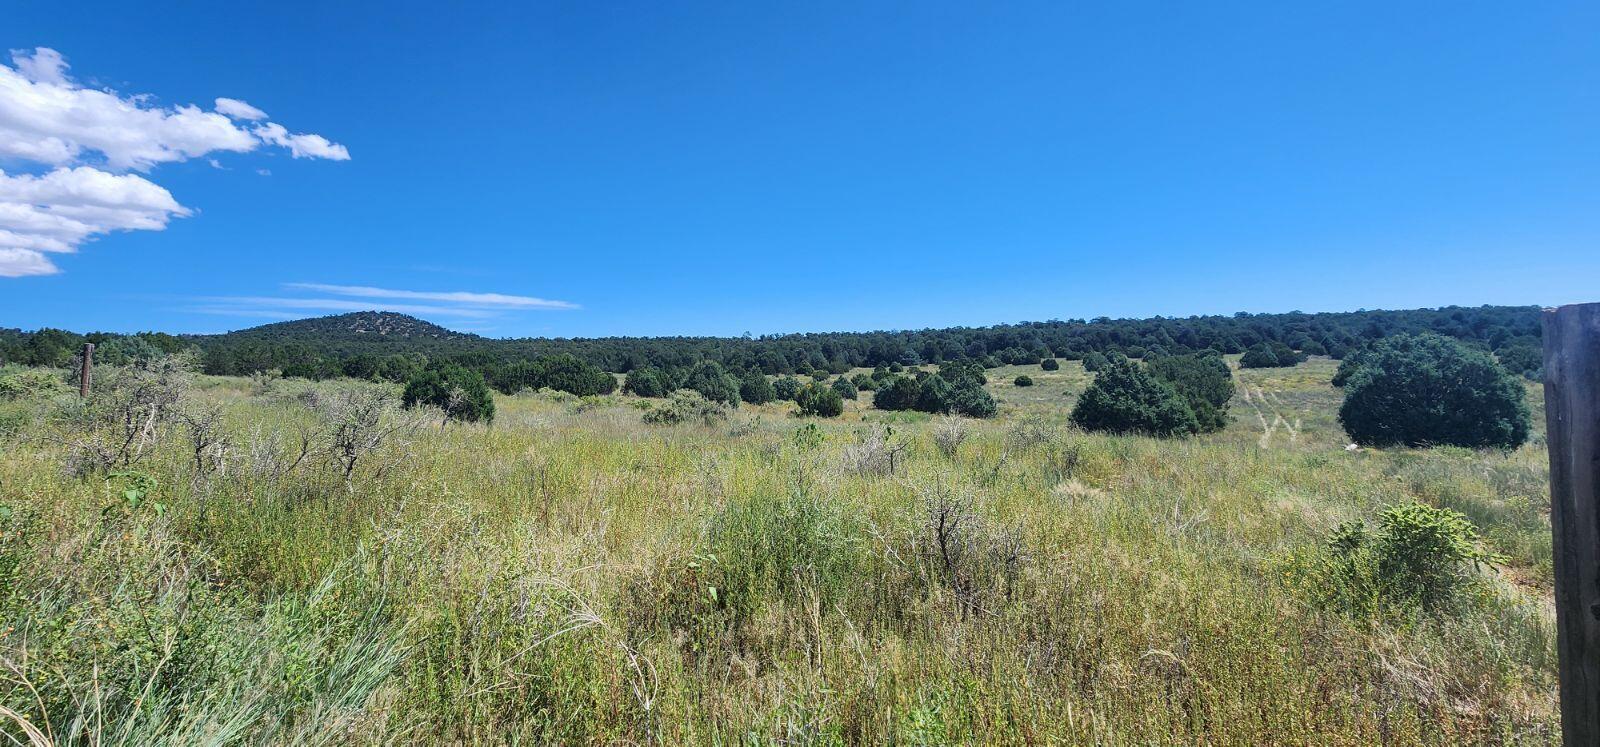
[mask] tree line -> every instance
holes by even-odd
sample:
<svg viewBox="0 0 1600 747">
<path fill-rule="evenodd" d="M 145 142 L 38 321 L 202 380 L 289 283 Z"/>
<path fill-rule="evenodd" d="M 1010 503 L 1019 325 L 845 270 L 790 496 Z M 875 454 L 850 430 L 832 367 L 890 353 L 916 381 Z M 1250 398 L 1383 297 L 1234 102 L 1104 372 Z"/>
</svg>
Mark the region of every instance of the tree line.
<svg viewBox="0 0 1600 747">
<path fill-rule="evenodd" d="M 1536 375 L 1539 365 L 1539 307 L 1480 307 L 1322 313 L 1247 314 L 1177 318 L 1061 320 L 989 326 L 897 331 L 786 334 L 736 337 L 641 337 L 493 339 L 451 332 L 403 315 L 371 312 L 271 324 L 219 335 L 75 333 L 57 329 L 0 329 L 0 362 L 53 366 L 66 365 L 85 341 L 101 345 L 96 357 L 150 354 L 196 347 L 206 373 L 235 376 L 276 369 L 287 376 L 316 379 L 346 376 L 403 382 L 432 365 L 451 364 L 478 371 L 490 382 L 520 376 L 513 368 L 545 358 L 566 355 L 605 372 L 627 373 L 641 368 L 686 369 L 711 360 L 729 372 L 757 371 L 770 375 L 842 374 L 853 368 L 895 364 L 910 366 L 972 360 L 985 367 L 1036 364 L 1051 358 L 1074 360 L 1115 354 L 1136 360 L 1209 351 L 1252 354 L 1251 365 L 1274 365 L 1286 350 L 1291 356 L 1324 355 L 1340 358 L 1377 340 L 1401 334 L 1429 333 L 1453 338 L 1494 353 L 1509 370 L 1526 375 Z M 382 316 L 398 328 L 419 327 L 415 334 L 380 334 L 350 329 L 348 318 Z"/>
</svg>

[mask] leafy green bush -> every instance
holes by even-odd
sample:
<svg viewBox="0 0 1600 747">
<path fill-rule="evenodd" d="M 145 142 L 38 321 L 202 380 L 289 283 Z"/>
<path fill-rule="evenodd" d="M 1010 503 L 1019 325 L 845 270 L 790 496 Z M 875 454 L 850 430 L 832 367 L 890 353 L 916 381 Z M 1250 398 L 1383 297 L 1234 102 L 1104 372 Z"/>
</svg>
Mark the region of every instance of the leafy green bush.
<svg viewBox="0 0 1600 747">
<path fill-rule="evenodd" d="M 1240 361 L 1240 368 L 1263 368 L 1290 367 L 1298 364 L 1304 358 L 1280 342 L 1261 342 L 1248 349 Z"/>
<path fill-rule="evenodd" d="M 741 399 L 752 404 L 759 405 L 771 402 L 779 397 L 773 385 L 761 371 L 754 369 L 746 371 L 741 378 L 739 391 Z"/>
<path fill-rule="evenodd" d="M 840 376 L 829 385 L 843 399 L 854 400 L 858 399 L 858 389 L 850 379 Z"/>
<path fill-rule="evenodd" d="M 694 390 L 710 401 L 736 406 L 740 403 L 740 381 L 729 373 L 716 361 L 707 360 L 699 363 L 692 369 L 683 384 L 683 388 Z"/>
<path fill-rule="evenodd" d="M 1496 356 L 1500 364 L 1509 371 L 1529 379 L 1537 381 L 1542 377 L 1543 369 L 1543 356 L 1540 348 L 1527 344 L 1518 344 L 1497 351 Z"/>
<path fill-rule="evenodd" d="M 1040 366 L 1043 371 L 1056 371 L 1060 369 L 1060 362 L 1055 358 L 1046 358 L 1041 361 Z"/>
<path fill-rule="evenodd" d="M 1086 372 L 1097 373 L 1107 367 L 1109 360 L 1105 354 L 1098 351 L 1088 353 L 1083 359 L 1082 364 Z"/>
<path fill-rule="evenodd" d="M 1345 384 L 1346 397 L 1339 411 L 1340 421 L 1354 442 L 1371 447 L 1453 445 L 1474 448 L 1490 447 L 1513 448 L 1527 441 L 1532 425 L 1522 383 L 1485 353 L 1471 348 L 1453 339 L 1431 334 L 1393 336 L 1380 341 L 1361 357 L 1361 363 Z"/>
<path fill-rule="evenodd" d="M 1021 387 L 1030 387 L 1034 385 L 1033 379 L 1027 375 L 1018 375 L 1013 381 L 1014 386 Z"/>
<path fill-rule="evenodd" d="M 696 422 L 706 425 L 711 425 L 728 417 L 728 408 L 722 404 L 708 399 L 696 391 L 689 389 L 674 391 L 666 402 L 654 405 L 643 413 L 643 422 L 659 425 L 675 425 Z"/>
<path fill-rule="evenodd" d="M 1196 432 L 1199 426 L 1192 410 L 1172 386 L 1150 374 L 1137 364 L 1129 362 L 1113 363 L 1098 373 L 1094 381 L 1079 399 L 1071 415 L 1073 422 L 1084 429 L 1117 433 L 1136 433 L 1155 436 L 1182 436 Z"/>
<path fill-rule="evenodd" d="M 835 417 L 843 413 L 843 399 L 837 390 L 818 382 L 814 382 L 801 389 L 795 400 L 798 407 L 799 414 L 803 416 Z"/>
<path fill-rule="evenodd" d="M 659 398 L 668 396 L 671 392 L 676 390 L 676 383 L 668 372 L 654 367 L 642 367 L 629 372 L 626 377 L 623 390 L 641 397 Z"/>
<path fill-rule="evenodd" d="M 858 391 L 874 391 L 878 388 L 879 382 L 873 375 L 865 373 L 859 373 L 851 377 L 851 381 L 855 386 Z"/>
<path fill-rule="evenodd" d="M 499 392 L 511 394 L 527 389 L 536 390 L 546 388 L 570 393 L 579 396 L 589 396 L 612 393 L 616 387 L 616 381 L 614 376 L 570 354 L 559 354 L 516 363 L 492 370 L 489 381 Z"/>
<path fill-rule="evenodd" d="M 476 371 L 452 364 L 428 369 L 416 375 L 407 383 L 402 396 L 402 404 L 407 407 L 426 405 L 440 408 L 451 419 L 469 422 L 492 421 L 495 413 L 495 404 L 483 376 Z"/>
<path fill-rule="evenodd" d="M 67 391 L 68 388 L 58 372 L 49 369 L 27 368 L 16 366 L 6 366 L 0 369 L 0 400 L 27 399 L 40 398 Z"/>
<path fill-rule="evenodd" d="M 773 384 L 776 397 L 776 399 L 786 401 L 794 401 L 803 385 L 799 379 L 790 375 L 786 375 L 777 379 Z"/>
<path fill-rule="evenodd" d="M 1389 506 L 1380 511 L 1376 533 L 1360 521 L 1343 523 L 1330 534 L 1325 555 L 1308 566 L 1307 588 L 1324 606 L 1359 618 L 1421 610 L 1438 612 L 1449 608 L 1474 581 L 1477 566 L 1496 563 L 1500 559 L 1482 549 L 1477 529 L 1459 512 L 1418 503 Z"/>
<path fill-rule="evenodd" d="M 1265 343 L 1260 343 L 1247 350 L 1240 360 L 1240 368 L 1270 368 L 1278 366 L 1277 358 Z"/>
<path fill-rule="evenodd" d="M 1235 390 L 1231 371 L 1221 357 L 1214 353 L 1162 357 L 1149 361 L 1145 367 L 1152 375 L 1171 385 L 1186 402 L 1195 415 L 1197 423 L 1197 432 L 1205 433 L 1219 431 L 1228 425 L 1227 410 Z"/>
<path fill-rule="evenodd" d="M 921 385 L 910 376 L 896 375 L 880 385 L 874 396 L 874 407 L 881 410 L 900 411 L 916 409 L 921 392 Z"/>
<path fill-rule="evenodd" d="M 918 377 L 920 385 L 920 392 L 914 409 L 924 412 L 933 413 L 945 413 L 950 412 L 951 406 L 950 402 L 952 391 L 951 384 L 943 376 L 936 374 L 925 374 Z"/>
<path fill-rule="evenodd" d="M 948 412 L 952 412 L 969 417 L 978 418 L 988 418 L 996 414 L 998 407 L 992 395 L 981 386 L 968 380 L 952 387 L 947 399 Z"/>
</svg>

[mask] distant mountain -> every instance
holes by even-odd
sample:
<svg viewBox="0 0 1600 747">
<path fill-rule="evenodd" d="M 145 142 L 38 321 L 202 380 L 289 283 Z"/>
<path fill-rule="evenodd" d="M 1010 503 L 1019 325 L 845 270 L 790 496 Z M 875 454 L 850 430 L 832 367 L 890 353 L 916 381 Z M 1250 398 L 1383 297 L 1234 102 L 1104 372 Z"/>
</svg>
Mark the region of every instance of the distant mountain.
<svg viewBox="0 0 1600 747">
<path fill-rule="evenodd" d="M 235 338 L 299 338 L 319 340 L 338 339 L 364 339 L 383 338 L 387 340 L 474 340 L 478 335 L 457 332 L 427 321 L 402 313 L 379 311 L 362 311 L 343 314 L 275 323 L 233 331 L 214 337 Z"/>
</svg>

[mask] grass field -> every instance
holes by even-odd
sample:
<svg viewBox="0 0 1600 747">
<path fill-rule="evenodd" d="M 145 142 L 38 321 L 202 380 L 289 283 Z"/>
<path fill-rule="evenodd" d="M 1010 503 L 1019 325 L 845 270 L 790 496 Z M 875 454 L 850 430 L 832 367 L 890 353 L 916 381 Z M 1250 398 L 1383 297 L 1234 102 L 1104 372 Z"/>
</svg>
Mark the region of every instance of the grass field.
<svg viewBox="0 0 1600 747">
<path fill-rule="evenodd" d="M 1557 742 L 1546 461 L 1542 436 L 1515 452 L 1345 450 L 1328 359 L 1293 368 L 1239 371 L 1230 427 L 1218 434 L 1176 441 L 1084 434 L 1067 425 L 1069 407 L 1091 378 L 1075 363 L 990 370 L 1001 415 L 982 422 L 871 410 L 867 393 L 837 420 L 797 420 L 786 405 L 747 406 L 720 425 L 646 426 L 634 397 L 501 396 L 493 427 L 457 425 L 383 412 L 380 443 L 342 463 L 326 446 L 340 392 L 374 385 L 201 378 L 177 407 L 216 418 L 211 426 L 132 424 L 145 449 L 127 464 L 86 471 L 74 397 L 0 403 L 0 702 L 9 709 L 2 731 L 26 743 L 25 724 L 56 744 L 600 743 L 1539 744 Z M 1300 569 L 1337 524 L 1413 500 L 1462 511 L 1504 559 L 1453 614 L 1360 620 L 1317 606 Z"/>
</svg>

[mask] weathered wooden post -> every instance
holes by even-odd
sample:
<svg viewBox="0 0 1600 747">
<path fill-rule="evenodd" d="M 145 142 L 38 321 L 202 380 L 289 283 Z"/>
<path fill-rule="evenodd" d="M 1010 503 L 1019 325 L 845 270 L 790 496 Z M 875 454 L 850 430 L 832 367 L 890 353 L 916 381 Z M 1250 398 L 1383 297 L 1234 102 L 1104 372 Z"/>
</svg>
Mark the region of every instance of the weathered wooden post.
<svg viewBox="0 0 1600 747">
<path fill-rule="evenodd" d="M 84 398 L 89 396 L 91 385 L 92 361 L 93 351 L 96 346 L 92 343 L 85 343 L 82 351 L 80 369 L 80 396 Z"/>
<path fill-rule="evenodd" d="M 1544 370 L 1553 534 L 1555 597 L 1558 636 L 1559 686 L 1564 743 L 1570 747 L 1600 746 L 1600 302 L 1565 306 L 1543 312 Z"/>
</svg>

